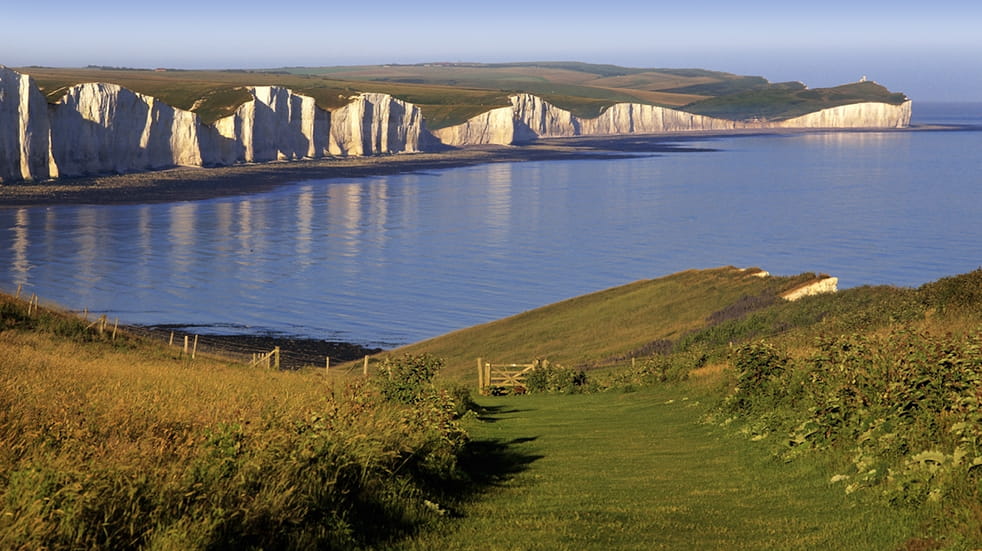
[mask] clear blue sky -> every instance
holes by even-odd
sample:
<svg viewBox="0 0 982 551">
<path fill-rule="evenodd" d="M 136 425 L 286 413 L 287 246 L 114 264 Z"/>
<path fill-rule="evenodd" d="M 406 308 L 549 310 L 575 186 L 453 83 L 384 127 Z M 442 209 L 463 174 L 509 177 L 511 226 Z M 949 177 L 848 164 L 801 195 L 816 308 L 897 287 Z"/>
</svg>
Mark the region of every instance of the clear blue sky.
<svg viewBox="0 0 982 551">
<path fill-rule="evenodd" d="M 822 2 L 706 0 L 671 1 L 571 0 L 563 2 L 498 0 L 487 2 L 424 0 L 393 2 L 388 0 L 336 2 L 332 1 L 176 0 L 165 2 L 48 0 L 43 2 L 9 1 L 2 11 L 3 31 L 0 35 L 0 64 L 11 66 L 38 65 L 75 67 L 89 64 L 138 67 L 215 68 L 254 68 L 446 61 L 502 62 L 506 61 L 563 60 L 665 68 L 696 67 L 764 77 L 772 81 L 800 80 L 813 88 L 855 81 L 864 75 L 918 101 L 982 101 L 982 2 L 826 0 Z"/>
</svg>

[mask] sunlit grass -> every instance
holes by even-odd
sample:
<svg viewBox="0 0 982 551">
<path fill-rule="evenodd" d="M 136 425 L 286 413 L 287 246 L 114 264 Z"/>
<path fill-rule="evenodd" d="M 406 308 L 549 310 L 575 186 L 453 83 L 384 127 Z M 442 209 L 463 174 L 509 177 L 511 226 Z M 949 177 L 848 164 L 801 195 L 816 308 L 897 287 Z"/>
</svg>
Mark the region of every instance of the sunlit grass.
<svg viewBox="0 0 982 551">
<path fill-rule="evenodd" d="M 173 350 L 127 337 L 114 341 L 105 336 L 59 336 L 37 322 L 48 312 L 17 318 L 6 303 L 0 335 L 0 549 L 85 548 L 124 549 L 291 548 L 349 548 L 385 540 L 413 530 L 437 516 L 425 500 L 439 494 L 440 480 L 452 478 L 457 434 L 439 402 L 404 407 L 386 402 L 360 378 L 329 384 L 321 372 L 281 372 L 255 369 L 199 356 L 192 363 Z"/>
<path fill-rule="evenodd" d="M 829 472 L 819 463 L 784 464 L 772 461 L 763 447 L 699 423 L 707 409 L 706 396 L 688 389 L 669 387 L 633 393 L 562 396 L 544 395 L 484 399 L 480 402 L 493 410 L 489 420 L 468 425 L 473 438 L 511 444 L 516 475 L 495 488 L 488 497 L 464 507 L 462 519 L 447 524 L 439 535 L 424 534 L 403 546 L 407 549 L 641 549 L 895 549 L 908 537 L 913 524 L 902 511 L 879 509 L 875 504 L 847 497 L 829 482 Z"/>
</svg>

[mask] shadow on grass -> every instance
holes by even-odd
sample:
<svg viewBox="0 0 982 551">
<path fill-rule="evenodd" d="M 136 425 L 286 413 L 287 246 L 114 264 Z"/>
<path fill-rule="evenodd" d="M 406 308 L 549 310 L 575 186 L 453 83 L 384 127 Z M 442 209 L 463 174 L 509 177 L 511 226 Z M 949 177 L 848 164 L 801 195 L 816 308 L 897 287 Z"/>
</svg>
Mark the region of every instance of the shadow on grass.
<svg viewBox="0 0 982 551">
<path fill-rule="evenodd" d="M 537 436 L 508 439 L 474 439 L 467 442 L 457 457 L 457 465 L 458 479 L 443 487 L 444 497 L 458 506 L 466 502 L 478 499 L 492 488 L 503 485 L 506 481 L 527 470 L 536 461 L 545 456 L 531 453 L 526 445 L 537 440 Z M 501 420 L 499 416 L 525 411 L 507 406 L 485 406 L 480 408 L 480 421 L 491 423 Z"/>
<path fill-rule="evenodd" d="M 506 406 L 485 406 L 480 406 L 478 413 L 478 419 L 483 422 L 490 423 L 494 423 L 500 421 L 499 417 L 503 415 L 526 412 L 531 410 L 514 408 Z"/>
<path fill-rule="evenodd" d="M 530 465 L 545 456 L 535 454 L 531 454 L 517 447 L 523 444 L 535 441 L 538 437 L 529 437 L 504 441 L 495 439 L 487 440 L 477 440 L 468 442 L 459 459 L 459 466 L 471 482 L 469 491 L 464 493 L 472 495 L 479 494 L 487 487 L 496 486 L 522 472 L 526 471 Z"/>
</svg>

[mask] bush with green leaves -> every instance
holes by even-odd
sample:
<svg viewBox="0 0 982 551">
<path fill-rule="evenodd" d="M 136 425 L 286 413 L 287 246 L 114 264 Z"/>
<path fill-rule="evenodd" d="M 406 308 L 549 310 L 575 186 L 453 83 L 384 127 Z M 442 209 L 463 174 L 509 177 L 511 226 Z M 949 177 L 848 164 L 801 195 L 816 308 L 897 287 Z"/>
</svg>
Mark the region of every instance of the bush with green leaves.
<svg viewBox="0 0 982 551">
<path fill-rule="evenodd" d="M 785 373 L 789 360 L 772 345 L 765 342 L 754 342 L 738 347 L 733 354 L 733 364 L 738 374 L 737 385 L 730 402 L 731 406 L 736 409 L 751 410 L 770 409 L 781 396 L 784 390 L 780 377 Z"/>
<path fill-rule="evenodd" d="M 572 393 L 581 392 L 588 383 L 587 374 L 583 370 L 578 371 L 556 364 L 541 362 L 526 376 L 526 390 L 530 393 Z"/>
<path fill-rule="evenodd" d="M 814 451 L 828 451 L 841 460 L 836 481 L 842 481 L 846 493 L 874 487 L 892 504 L 919 507 L 930 504 L 950 513 L 982 498 L 982 333 L 938 336 L 901 327 L 886 334 L 846 335 L 819 338 L 812 353 L 794 361 L 781 351 L 765 343 L 748 344 L 734 352 L 734 365 L 738 370 L 740 383 L 723 408 L 745 414 L 745 423 L 755 435 L 787 433 L 776 452 L 784 461 Z"/>
<path fill-rule="evenodd" d="M 405 354 L 400 357 L 387 357 L 383 359 L 376 373 L 375 382 L 383 397 L 391 401 L 406 404 L 411 404 L 419 401 L 429 394 L 434 393 L 433 378 L 443 366 L 443 360 L 424 353 L 425 354 Z"/>
</svg>

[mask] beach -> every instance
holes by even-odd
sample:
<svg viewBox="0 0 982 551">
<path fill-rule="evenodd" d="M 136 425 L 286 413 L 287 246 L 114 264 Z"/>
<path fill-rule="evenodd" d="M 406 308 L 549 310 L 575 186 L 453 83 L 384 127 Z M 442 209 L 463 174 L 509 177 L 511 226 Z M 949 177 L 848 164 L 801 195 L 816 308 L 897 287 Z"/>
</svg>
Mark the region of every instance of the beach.
<svg viewBox="0 0 982 551">
<path fill-rule="evenodd" d="M 217 167 L 176 167 L 152 171 L 0 185 L 0 208 L 68 204 L 131 204 L 188 201 L 264 192 L 282 185 L 309 180 L 357 178 L 445 169 L 489 163 L 611 158 L 692 150 L 707 151 L 706 147 L 688 148 L 686 142 L 720 136 L 836 132 L 900 132 L 916 130 L 952 130 L 950 126 L 931 125 L 904 129 L 801 130 L 797 129 L 737 130 L 638 135 L 634 134 L 539 139 L 530 144 L 511 146 L 470 146 L 429 152 L 353 157 L 338 157 L 240 164 Z"/>
<path fill-rule="evenodd" d="M 465 148 L 436 152 L 357 157 L 347 157 L 285 161 L 217 167 L 177 167 L 156 171 L 12 184 L 0 186 L 0 207 L 17 207 L 62 204 L 134 204 L 199 200 L 227 196 L 265 192 L 282 185 L 308 180 L 356 178 L 462 167 L 485 163 L 581 159 L 596 157 L 610 158 L 611 153 L 600 153 L 596 143 L 586 143 L 545 141 L 539 144 L 518 147 L 510 146 L 490 146 Z M 647 151 L 674 149 L 667 138 L 649 139 Z M 618 140 L 611 140 L 604 149 L 616 149 Z"/>
</svg>

